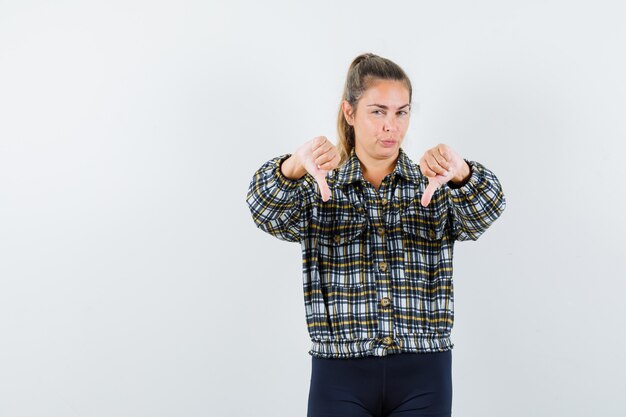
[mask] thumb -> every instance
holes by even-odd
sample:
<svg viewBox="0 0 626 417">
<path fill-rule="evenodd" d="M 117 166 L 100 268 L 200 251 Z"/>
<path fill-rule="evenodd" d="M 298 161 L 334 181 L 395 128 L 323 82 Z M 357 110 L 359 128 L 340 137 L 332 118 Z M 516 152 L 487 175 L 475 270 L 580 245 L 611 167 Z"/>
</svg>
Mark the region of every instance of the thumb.
<svg viewBox="0 0 626 417">
<path fill-rule="evenodd" d="M 426 189 L 425 190 L 421 200 L 421 204 L 425 207 L 428 206 L 435 191 L 439 188 L 441 184 L 440 183 L 436 181 L 435 177 L 427 177 L 428 181 L 428 184 Z"/>
<path fill-rule="evenodd" d="M 321 170 L 317 170 L 319 171 L 314 175 L 314 178 L 317 183 L 319 187 L 322 198 L 324 202 L 328 201 L 330 198 L 330 192 L 326 179 L 326 175 L 328 171 Z"/>
</svg>

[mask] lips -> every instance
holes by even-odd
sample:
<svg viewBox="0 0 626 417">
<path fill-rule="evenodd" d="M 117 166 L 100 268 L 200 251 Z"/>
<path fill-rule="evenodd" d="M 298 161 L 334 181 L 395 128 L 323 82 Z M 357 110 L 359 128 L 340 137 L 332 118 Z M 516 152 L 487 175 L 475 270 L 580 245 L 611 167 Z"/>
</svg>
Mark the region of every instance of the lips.
<svg viewBox="0 0 626 417">
<path fill-rule="evenodd" d="M 392 146 L 396 144 L 396 141 L 391 139 L 387 140 L 381 140 L 381 144 L 382 142 L 383 146 L 388 146 L 386 147 Z"/>
</svg>

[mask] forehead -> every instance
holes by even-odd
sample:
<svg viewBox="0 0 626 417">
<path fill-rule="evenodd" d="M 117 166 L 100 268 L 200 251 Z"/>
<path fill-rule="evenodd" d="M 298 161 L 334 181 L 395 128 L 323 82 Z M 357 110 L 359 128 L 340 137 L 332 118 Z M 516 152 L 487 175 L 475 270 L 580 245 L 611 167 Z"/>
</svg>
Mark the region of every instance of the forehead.
<svg viewBox="0 0 626 417">
<path fill-rule="evenodd" d="M 363 94 L 360 101 L 363 105 L 376 104 L 383 104 L 392 107 L 400 107 L 406 104 L 409 104 L 409 92 L 406 86 L 403 82 L 394 80 L 376 80 Z"/>
</svg>

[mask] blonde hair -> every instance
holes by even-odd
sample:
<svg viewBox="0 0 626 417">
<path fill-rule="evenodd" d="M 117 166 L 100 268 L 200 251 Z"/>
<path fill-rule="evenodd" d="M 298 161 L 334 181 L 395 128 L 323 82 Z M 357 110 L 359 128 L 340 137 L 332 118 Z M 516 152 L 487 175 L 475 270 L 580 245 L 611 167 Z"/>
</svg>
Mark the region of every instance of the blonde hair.
<svg viewBox="0 0 626 417">
<path fill-rule="evenodd" d="M 348 70 L 345 85 L 339 107 L 337 122 L 338 140 L 337 147 L 341 158 L 339 165 L 341 166 L 348 158 L 355 145 L 355 135 L 354 128 L 346 120 L 343 112 L 341 103 L 345 100 L 349 102 L 352 107 L 354 114 L 356 114 L 357 104 L 363 93 L 375 82 L 379 80 L 392 80 L 404 82 L 409 92 L 409 102 L 411 101 L 412 93 L 412 87 L 408 77 L 401 67 L 390 60 L 371 53 L 365 53 L 356 57 L 352 62 Z"/>
</svg>

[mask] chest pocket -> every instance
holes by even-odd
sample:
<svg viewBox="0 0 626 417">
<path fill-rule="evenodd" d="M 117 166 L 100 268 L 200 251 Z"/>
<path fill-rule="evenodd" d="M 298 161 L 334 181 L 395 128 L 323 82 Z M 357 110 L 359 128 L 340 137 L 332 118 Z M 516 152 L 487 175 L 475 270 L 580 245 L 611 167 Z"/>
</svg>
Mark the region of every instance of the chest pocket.
<svg viewBox="0 0 626 417">
<path fill-rule="evenodd" d="M 321 280 L 323 285 L 331 285 L 345 287 L 355 287 L 365 285 L 367 281 L 366 274 L 368 270 L 370 254 L 366 239 L 367 219 L 362 215 L 355 212 L 335 219 L 327 219 L 328 221 L 319 225 L 319 232 L 317 238 L 317 247 L 318 263 Z"/>
<path fill-rule="evenodd" d="M 421 205 L 421 195 L 418 194 L 406 207 L 400 215 L 403 231 L 408 234 L 430 241 L 442 240 L 447 220 L 447 199 L 440 189 L 435 195 L 428 206 L 425 207 Z"/>
<path fill-rule="evenodd" d="M 428 218 L 415 213 L 405 213 L 401 218 L 403 233 L 415 239 L 422 239 L 426 241 L 434 242 L 439 241 L 443 238 L 445 222 L 445 219 L 441 219 Z"/>
<path fill-rule="evenodd" d="M 421 280 L 433 279 L 436 274 L 444 244 L 447 221 L 447 210 L 446 199 L 442 197 L 438 201 L 432 201 L 428 206 L 423 207 L 420 202 L 420 198 L 416 198 L 400 215 L 405 262 L 405 271 L 407 278 Z"/>
</svg>

